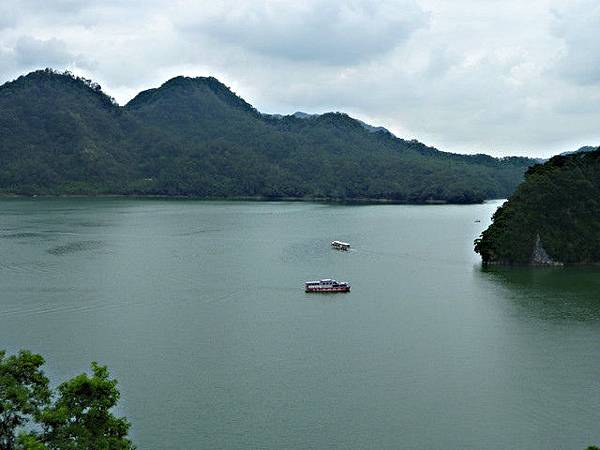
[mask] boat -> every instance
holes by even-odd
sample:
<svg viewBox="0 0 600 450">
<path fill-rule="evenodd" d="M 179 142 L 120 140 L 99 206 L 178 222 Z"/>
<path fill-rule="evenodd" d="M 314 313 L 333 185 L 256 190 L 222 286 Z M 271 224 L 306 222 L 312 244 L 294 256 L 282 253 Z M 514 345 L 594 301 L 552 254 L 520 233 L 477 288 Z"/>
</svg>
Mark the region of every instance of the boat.
<svg viewBox="0 0 600 450">
<path fill-rule="evenodd" d="M 330 293 L 349 292 L 351 287 L 348 282 L 338 282 L 333 279 L 323 279 L 316 281 L 309 281 L 305 282 L 305 292 L 310 293 L 314 292 L 323 293 Z"/>
<path fill-rule="evenodd" d="M 334 249 L 348 251 L 350 248 L 350 244 L 345 242 L 335 240 L 331 242 L 331 245 Z"/>
</svg>

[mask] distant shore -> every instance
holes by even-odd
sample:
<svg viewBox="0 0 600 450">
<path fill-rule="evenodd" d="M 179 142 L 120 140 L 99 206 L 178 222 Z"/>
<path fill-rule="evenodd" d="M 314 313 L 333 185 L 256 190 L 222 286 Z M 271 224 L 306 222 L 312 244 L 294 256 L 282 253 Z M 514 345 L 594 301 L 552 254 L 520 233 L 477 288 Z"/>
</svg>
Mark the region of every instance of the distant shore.
<svg viewBox="0 0 600 450">
<path fill-rule="evenodd" d="M 351 198 L 353 199 L 330 197 L 284 197 L 250 196 L 210 197 L 187 195 L 145 194 L 27 194 L 5 193 L 0 193 L 0 198 L 117 198 L 140 199 L 162 199 L 208 201 L 229 201 L 268 202 L 304 202 L 327 203 L 350 204 L 386 204 L 409 205 L 469 205 L 482 204 L 488 201 L 499 200 L 497 199 L 486 199 L 482 201 L 472 202 L 450 202 L 443 200 L 432 199 L 424 202 L 409 202 L 391 199 Z"/>
</svg>

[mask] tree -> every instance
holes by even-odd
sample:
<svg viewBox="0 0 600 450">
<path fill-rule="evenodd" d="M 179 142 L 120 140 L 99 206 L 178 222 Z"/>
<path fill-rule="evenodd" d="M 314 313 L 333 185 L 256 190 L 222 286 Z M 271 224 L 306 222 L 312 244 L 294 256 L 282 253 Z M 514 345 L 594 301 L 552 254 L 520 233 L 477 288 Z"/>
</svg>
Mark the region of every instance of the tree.
<svg viewBox="0 0 600 450">
<path fill-rule="evenodd" d="M 18 437 L 15 449 L 24 450 L 49 450 L 40 440 L 40 438 L 34 433 L 26 433 L 22 432 Z"/>
<path fill-rule="evenodd" d="M 92 363 L 92 376 L 83 373 L 63 383 L 53 392 L 48 386 L 48 381 L 41 369 L 44 359 L 39 355 L 23 350 L 17 354 L 6 358 L 4 351 L 0 351 L 0 450 L 126 450 L 135 448 L 127 436 L 130 425 L 126 419 L 114 416 L 110 410 L 116 406 L 120 396 L 116 380 L 110 378 L 107 367 Z"/>
<path fill-rule="evenodd" d="M 543 248 L 553 261 L 568 264 L 597 264 L 600 259 L 600 150 L 554 157 L 543 164 L 532 166 L 527 172 L 525 180 L 502 206 L 494 213 L 491 224 L 475 242 L 475 251 L 480 254 L 484 263 L 520 264 L 532 264 L 532 255 L 535 249 Z"/>
<path fill-rule="evenodd" d="M 16 435 L 19 428 L 28 423 L 32 419 L 37 419 L 43 408 L 47 406 L 50 399 L 50 390 L 48 386 L 48 380 L 40 368 L 44 363 L 43 357 L 23 350 L 16 355 L 5 358 L 5 351 L 0 351 L 0 448 L 7 450 L 15 449 Z"/>
<path fill-rule="evenodd" d="M 125 418 L 115 417 L 110 411 L 117 403 L 120 396 L 117 386 L 117 381 L 109 378 L 109 372 L 106 366 L 101 366 L 94 362 L 91 366 L 93 374 L 90 378 L 85 372 L 62 384 L 58 388 L 58 397 L 54 404 L 42 413 L 41 422 L 44 428 L 42 439 L 50 448 L 65 450 L 96 449 L 117 450 L 134 448 L 127 436 L 130 425 Z"/>
</svg>

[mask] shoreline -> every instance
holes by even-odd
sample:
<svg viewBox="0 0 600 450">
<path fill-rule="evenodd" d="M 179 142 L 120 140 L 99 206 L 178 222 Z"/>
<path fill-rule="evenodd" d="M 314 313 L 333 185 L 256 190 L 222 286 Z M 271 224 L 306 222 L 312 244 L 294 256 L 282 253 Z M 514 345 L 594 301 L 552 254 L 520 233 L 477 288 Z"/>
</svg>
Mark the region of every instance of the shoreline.
<svg viewBox="0 0 600 450">
<path fill-rule="evenodd" d="M 480 202 L 450 202 L 443 200 L 428 200 L 424 202 L 407 202 L 390 199 L 381 199 L 359 198 L 347 199 L 331 197 L 283 197 L 249 196 L 209 197 L 186 195 L 144 194 L 26 194 L 4 193 L 0 192 L 0 199 L 18 198 L 23 199 L 30 199 L 41 198 L 45 199 L 78 198 L 86 199 L 91 198 L 111 199 L 168 200 L 223 201 L 272 202 L 306 202 L 340 204 L 348 204 L 367 205 L 371 204 L 410 205 L 422 206 L 429 205 L 480 205 L 490 201 L 503 200 L 501 199 L 485 199 Z"/>
<path fill-rule="evenodd" d="M 524 268 L 539 269 L 553 269 L 576 268 L 596 268 L 600 267 L 600 262 L 574 262 L 568 263 L 558 262 L 551 264 L 504 262 L 485 262 L 481 261 L 481 269 L 502 269 L 506 268 L 511 269 L 511 268 L 520 269 Z"/>
</svg>

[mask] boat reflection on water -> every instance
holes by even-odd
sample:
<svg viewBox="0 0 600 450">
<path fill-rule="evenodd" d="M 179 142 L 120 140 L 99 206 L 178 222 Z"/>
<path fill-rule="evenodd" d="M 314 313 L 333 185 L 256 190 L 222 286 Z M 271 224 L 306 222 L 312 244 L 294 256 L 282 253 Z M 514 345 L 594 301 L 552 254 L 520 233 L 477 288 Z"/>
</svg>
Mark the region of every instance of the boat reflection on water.
<svg viewBox="0 0 600 450">
<path fill-rule="evenodd" d="M 482 281 L 494 283 L 494 287 L 505 290 L 502 297 L 511 299 L 518 307 L 526 309 L 531 314 L 544 319 L 600 320 L 600 267 L 522 267 L 488 266 L 479 268 L 476 272 Z"/>
</svg>

